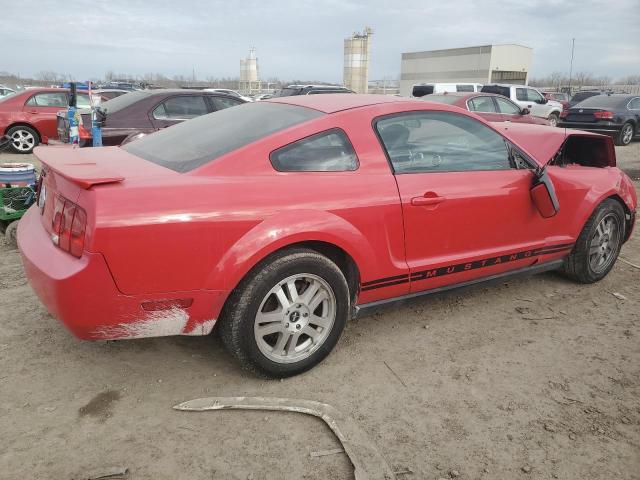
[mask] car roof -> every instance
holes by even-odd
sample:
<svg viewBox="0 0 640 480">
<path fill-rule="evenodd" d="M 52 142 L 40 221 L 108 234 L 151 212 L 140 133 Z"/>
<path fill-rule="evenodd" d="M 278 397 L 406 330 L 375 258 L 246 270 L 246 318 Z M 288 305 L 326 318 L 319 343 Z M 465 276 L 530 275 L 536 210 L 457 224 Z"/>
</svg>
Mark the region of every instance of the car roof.
<svg viewBox="0 0 640 480">
<path fill-rule="evenodd" d="M 326 113 L 334 113 L 339 111 L 379 104 L 387 103 L 416 101 L 406 98 L 387 95 L 365 94 L 357 94 L 347 95 L 338 93 L 336 94 L 312 95 L 304 95 L 285 97 L 278 97 L 265 100 L 265 102 L 280 103 L 305 107 L 317 110 Z"/>
</svg>

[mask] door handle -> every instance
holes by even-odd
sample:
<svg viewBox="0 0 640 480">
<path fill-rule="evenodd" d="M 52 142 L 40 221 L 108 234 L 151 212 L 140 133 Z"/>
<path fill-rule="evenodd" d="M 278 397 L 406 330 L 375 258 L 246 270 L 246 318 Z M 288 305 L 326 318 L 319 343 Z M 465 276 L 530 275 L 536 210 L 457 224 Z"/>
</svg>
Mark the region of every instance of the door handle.
<svg viewBox="0 0 640 480">
<path fill-rule="evenodd" d="M 411 204 L 414 206 L 428 206 L 437 205 L 445 201 L 446 199 L 445 197 L 441 197 L 436 195 L 432 192 L 428 192 L 423 196 L 411 198 Z"/>
</svg>

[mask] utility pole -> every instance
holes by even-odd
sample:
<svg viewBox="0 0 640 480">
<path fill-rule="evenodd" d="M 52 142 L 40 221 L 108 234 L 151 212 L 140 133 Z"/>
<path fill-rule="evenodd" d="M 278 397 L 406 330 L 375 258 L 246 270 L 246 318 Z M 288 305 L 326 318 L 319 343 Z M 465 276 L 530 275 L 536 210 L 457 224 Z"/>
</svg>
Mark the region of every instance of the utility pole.
<svg viewBox="0 0 640 480">
<path fill-rule="evenodd" d="M 573 38 L 572 41 L 571 59 L 570 63 L 569 82 L 569 86 L 568 84 L 569 90 L 569 94 L 571 97 L 571 89 L 572 71 L 574 55 L 575 42 L 575 38 Z"/>
</svg>

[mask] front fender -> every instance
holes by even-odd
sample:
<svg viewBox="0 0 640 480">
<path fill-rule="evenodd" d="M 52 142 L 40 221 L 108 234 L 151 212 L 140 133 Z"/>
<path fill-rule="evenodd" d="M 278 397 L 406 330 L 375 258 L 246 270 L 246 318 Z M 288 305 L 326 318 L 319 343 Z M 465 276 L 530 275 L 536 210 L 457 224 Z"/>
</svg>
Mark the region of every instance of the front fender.
<svg viewBox="0 0 640 480">
<path fill-rule="evenodd" d="M 214 268 L 207 280 L 205 288 L 210 289 L 232 290 L 255 265 L 270 254 L 289 245 L 307 241 L 319 241 L 332 244 L 342 249 L 353 258 L 362 276 L 368 272 L 377 270 L 377 257 L 372 246 L 365 236 L 353 225 L 343 218 L 330 212 L 310 210 L 291 210 L 273 215 L 249 230 L 232 245 Z"/>
</svg>

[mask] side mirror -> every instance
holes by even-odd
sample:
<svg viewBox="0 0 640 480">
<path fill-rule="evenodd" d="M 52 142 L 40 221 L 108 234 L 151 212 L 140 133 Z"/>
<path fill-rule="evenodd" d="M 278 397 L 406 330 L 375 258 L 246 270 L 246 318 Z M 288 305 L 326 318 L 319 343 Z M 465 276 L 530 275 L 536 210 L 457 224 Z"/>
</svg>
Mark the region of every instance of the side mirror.
<svg viewBox="0 0 640 480">
<path fill-rule="evenodd" d="M 549 100 L 543 97 L 537 101 L 535 102 L 539 104 L 544 104 L 548 103 Z"/>
<path fill-rule="evenodd" d="M 525 107 L 526 108 L 522 108 L 520 114 L 522 115 L 526 115 L 530 114 L 530 110 L 529 109 Z"/>
<path fill-rule="evenodd" d="M 531 188 L 530 192 L 532 200 L 542 217 L 546 218 L 550 218 L 556 215 L 560 209 L 554 186 L 545 169 L 537 178 L 534 184 Z"/>
</svg>

